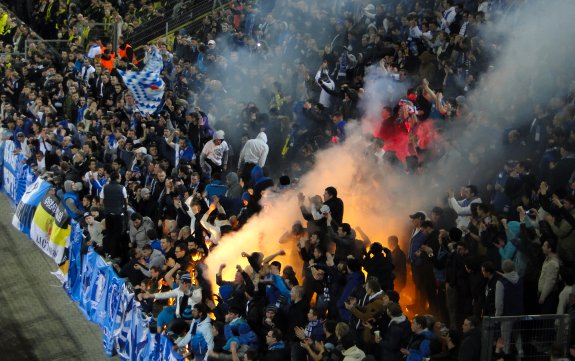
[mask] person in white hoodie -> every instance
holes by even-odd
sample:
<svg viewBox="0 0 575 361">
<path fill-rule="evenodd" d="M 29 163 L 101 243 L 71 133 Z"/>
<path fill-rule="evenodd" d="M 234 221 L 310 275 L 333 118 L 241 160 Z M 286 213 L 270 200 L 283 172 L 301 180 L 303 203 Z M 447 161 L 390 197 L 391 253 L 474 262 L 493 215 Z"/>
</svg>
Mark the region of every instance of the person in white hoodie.
<svg viewBox="0 0 575 361">
<path fill-rule="evenodd" d="M 211 175 L 215 173 L 218 173 L 222 174 L 227 168 L 229 147 L 226 141 L 224 140 L 225 134 L 223 130 L 214 131 L 213 139 L 206 143 L 203 148 L 200 155 L 200 165 L 205 175 Z"/>
<path fill-rule="evenodd" d="M 267 134 L 263 131 L 258 134 L 256 138 L 248 140 L 240 152 L 238 164 L 238 173 L 244 182 L 249 181 L 253 167 L 257 165 L 264 168 L 269 151 L 269 147 L 267 143 Z"/>
<path fill-rule="evenodd" d="M 176 345 L 180 348 L 182 348 L 189 344 L 190 356 L 193 355 L 196 361 L 207 360 L 209 352 L 213 350 L 214 346 L 214 338 L 212 332 L 212 320 L 208 315 L 208 308 L 202 303 L 197 303 L 192 308 L 192 316 L 193 318 L 189 330 L 184 337 L 176 341 Z"/>
</svg>

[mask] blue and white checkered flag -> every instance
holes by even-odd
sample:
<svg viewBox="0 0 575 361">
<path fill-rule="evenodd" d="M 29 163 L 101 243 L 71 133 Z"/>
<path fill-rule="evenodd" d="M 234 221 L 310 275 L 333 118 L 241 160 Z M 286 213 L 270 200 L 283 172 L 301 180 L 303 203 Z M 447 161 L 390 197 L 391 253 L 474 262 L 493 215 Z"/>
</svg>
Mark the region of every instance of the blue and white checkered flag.
<svg viewBox="0 0 575 361">
<path fill-rule="evenodd" d="M 165 85 L 160 76 L 163 66 L 162 56 L 157 48 L 153 47 L 151 50 L 148 61 L 144 68 L 140 71 L 128 71 L 118 70 L 122 77 L 125 84 L 133 96 L 137 106 L 140 111 L 145 114 L 150 114 L 155 112 L 161 104 L 165 89 Z"/>
</svg>

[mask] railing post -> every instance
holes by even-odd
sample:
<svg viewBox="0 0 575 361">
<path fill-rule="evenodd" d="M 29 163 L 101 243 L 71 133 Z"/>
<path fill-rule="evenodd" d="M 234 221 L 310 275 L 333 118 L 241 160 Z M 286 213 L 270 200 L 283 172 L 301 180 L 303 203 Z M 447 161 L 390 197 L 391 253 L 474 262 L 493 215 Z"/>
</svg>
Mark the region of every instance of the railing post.
<svg viewBox="0 0 575 361">
<path fill-rule="evenodd" d="M 492 354 L 493 330 L 493 322 L 491 317 L 484 317 L 482 321 L 482 329 L 481 352 L 481 360 L 486 361 L 490 361 Z"/>
<path fill-rule="evenodd" d="M 561 315 L 561 317 L 557 319 L 557 324 L 555 325 L 557 329 L 556 338 L 555 343 L 563 346 L 563 351 L 566 355 L 568 352 L 568 344 L 569 336 L 570 320 L 569 315 Z"/>
<path fill-rule="evenodd" d="M 165 29 L 165 41 L 166 45 L 168 44 L 169 28 L 169 22 L 166 22 Z"/>
<path fill-rule="evenodd" d="M 117 53 L 119 45 L 119 41 L 120 29 L 121 24 L 120 22 L 116 22 L 115 24 L 114 22 L 114 28 L 112 36 L 112 41 L 114 52 Z"/>
</svg>

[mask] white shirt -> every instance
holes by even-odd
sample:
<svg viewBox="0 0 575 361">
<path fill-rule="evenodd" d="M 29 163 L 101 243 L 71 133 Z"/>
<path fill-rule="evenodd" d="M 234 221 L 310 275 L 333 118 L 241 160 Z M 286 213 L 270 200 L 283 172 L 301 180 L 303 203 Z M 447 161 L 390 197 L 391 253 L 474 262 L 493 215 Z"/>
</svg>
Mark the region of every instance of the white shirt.
<svg viewBox="0 0 575 361">
<path fill-rule="evenodd" d="M 222 165 L 223 158 L 225 153 L 229 151 L 229 147 L 225 140 L 219 145 L 216 145 L 213 140 L 211 140 L 205 144 L 202 150 L 202 154 L 204 155 L 218 166 Z"/>
<path fill-rule="evenodd" d="M 43 159 L 41 160 L 36 159 L 37 167 L 37 168 L 39 172 L 43 172 L 46 168 L 45 156 L 41 158 Z"/>
<path fill-rule="evenodd" d="M 320 95 L 319 102 L 321 104 L 326 108 L 329 108 L 331 104 L 331 95 L 322 88 Z M 334 90 L 335 88 L 335 84 L 329 77 L 328 80 L 323 82 L 323 85 L 330 90 Z M 322 72 L 321 68 L 316 74 L 315 79 L 317 84 L 321 86 L 319 80 L 321 76 Z"/>
<path fill-rule="evenodd" d="M 101 48 L 96 44 L 94 44 L 89 50 L 87 56 L 88 58 L 93 59 L 97 56 L 102 54 Z"/>
<path fill-rule="evenodd" d="M 86 83 L 88 83 L 91 74 L 95 72 L 95 68 L 91 65 L 89 67 L 85 66 L 82 66 L 81 73 L 81 79 Z"/>
<path fill-rule="evenodd" d="M 122 189 L 123 197 L 124 199 L 128 198 L 127 192 L 125 187 L 123 185 Z M 106 198 L 104 196 L 104 192 L 105 188 L 102 188 L 102 190 L 99 195 L 101 199 L 102 199 Z"/>
<path fill-rule="evenodd" d="M 186 295 L 179 287 L 170 291 L 152 294 L 156 300 L 160 299 L 164 299 L 175 298 L 176 300 L 176 316 L 180 317 L 179 311 L 181 299 Z M 202 293 L 201 288 L 198 287 L 188 292 L 187 296 L 189 296 L 188 301 L 188 306 L 192 307 L 197 303 L 201 302 L 202 298 Z"/>
<path fill-rule="evenodd" d="M 471 201 L 466 207 L 462 205 L 465 200 L 457 201 L 453 196 L 447 200 L 449 205 L 458 215 L 456 222 L 458 228 L 462 230 L 466 230 L 471 220 L 471 204 L 476 203 L 480 203 L 482 202 L 480 198 L 476 198 Z"/>
<path fill-rule="evenodd" d="M 423 32 L 421 31 L 417 25 L 413 27 L 412 26 L 409 30 L 409 33 L 410 37 L 415 38 L 420 38 L 423 36 Z"/>
<path fill-rule="evenodd" d="M 448 34 L 450 34 L 450 31 L 449 26 L 453 23 L 454 19 L 455 21 L 456 13 L 457 15 L 455 6 L 452 7 L 444 11 L 443 16 L 441 20 L 441 29 L 447 33 Z"/>
</svg>

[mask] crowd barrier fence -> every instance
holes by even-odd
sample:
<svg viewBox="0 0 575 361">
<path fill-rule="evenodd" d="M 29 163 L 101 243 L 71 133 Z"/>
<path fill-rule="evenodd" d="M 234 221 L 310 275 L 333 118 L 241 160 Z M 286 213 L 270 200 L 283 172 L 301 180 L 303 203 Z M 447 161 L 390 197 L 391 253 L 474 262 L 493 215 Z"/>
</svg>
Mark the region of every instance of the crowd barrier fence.
<svg viewBox="0 0 575 361">
<path fill-rule="evenodd" d="M 488 361 L 494 360 L 494 348 L 497 341 L 500 337 L 504 339 L 506 345 L 504 350 L 521 356 L 521 360 L 534 361 L 538 361 L 549 360 L 550 355 L 549 352 L 553 345 L 561 345 L 564 354 L 568 352 L 568 343 L 570 332 L 570 317 L 568 314 L 562 315 L 550 314 L 548 315 L 533 315 L 490 317 L 484 317 L 482 321 L 482 341 L 481 360 Z"/>
</svg>

